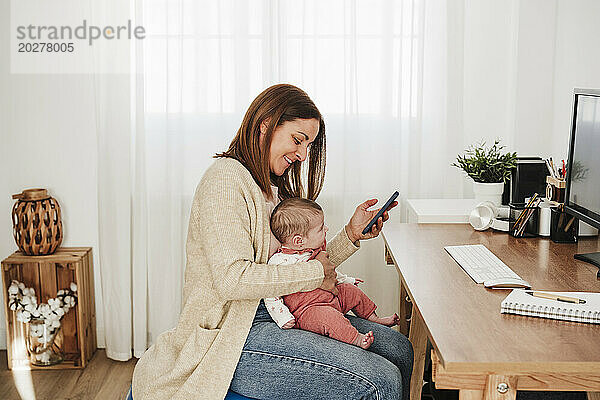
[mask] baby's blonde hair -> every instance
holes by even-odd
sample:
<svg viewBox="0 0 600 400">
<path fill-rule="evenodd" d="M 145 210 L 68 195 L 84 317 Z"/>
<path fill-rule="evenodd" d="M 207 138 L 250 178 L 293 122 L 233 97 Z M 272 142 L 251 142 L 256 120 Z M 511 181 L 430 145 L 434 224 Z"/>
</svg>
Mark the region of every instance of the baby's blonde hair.
<svg viewBox="0 0 600 400">
<path fill-rule="evenodd" d="M 280 243 L 284 243 L 293 235 L 298 234 L 302 236 L 306 236 L 310 229 L 311 219 L 323 212 L 321 207 L 313 200 L 296 197 L 282 200 L 274 209 L 271 215 L 270 223 L 271 231 Z"/>
</svg>

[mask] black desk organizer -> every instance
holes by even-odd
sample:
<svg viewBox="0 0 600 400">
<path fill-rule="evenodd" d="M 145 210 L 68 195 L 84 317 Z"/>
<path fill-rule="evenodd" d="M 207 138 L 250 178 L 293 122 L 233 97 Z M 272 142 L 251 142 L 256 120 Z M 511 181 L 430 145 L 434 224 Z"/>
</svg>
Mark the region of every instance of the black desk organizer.
<svg viewBox="0 0 600 400">
<path fill-rule="evenodd" d="M 552 240 L 557 243 L 577 243 L 579 221 L 577 218 L 562 211 L 558 208 L 551 208 L 551 223 L 550 236 Z"/>
<path fill-rule="evenodd" d="M 518 204 L 511 203 L 509 206 L 509 234 L 514 237 L 524 238 L 529 237 L 534 237 L 538 236 L 539 207 L 527 207 L 525 203 L 516 203 Z M 524 212 L 523 218 L 529 214 L 529 216 L 525 222 L 519 220 Z M 523 229 L 519 230 L 523 223 L 525 224 Z"/>
</svg>

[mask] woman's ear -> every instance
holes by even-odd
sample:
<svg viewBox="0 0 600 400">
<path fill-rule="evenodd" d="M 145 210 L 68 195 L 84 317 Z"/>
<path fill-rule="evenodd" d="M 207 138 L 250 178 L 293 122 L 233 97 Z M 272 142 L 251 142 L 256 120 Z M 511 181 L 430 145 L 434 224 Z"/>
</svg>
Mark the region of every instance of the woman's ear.
<svg viewBox="0 0 600 400">
<path fill-rule="evenodd" d="M 260 127 L 260 135 L 263 136 L 265 135 L 268 129 L 268 126 L 270 122 L 270 118 L 267 118 L 261 122 Z"/>
</svg>

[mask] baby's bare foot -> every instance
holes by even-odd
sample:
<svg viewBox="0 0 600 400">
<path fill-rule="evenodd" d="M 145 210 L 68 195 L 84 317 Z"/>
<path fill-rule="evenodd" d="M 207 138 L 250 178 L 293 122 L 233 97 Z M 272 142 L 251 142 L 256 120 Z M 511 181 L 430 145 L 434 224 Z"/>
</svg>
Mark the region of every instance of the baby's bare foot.
<svg viewBox="0 0 600 400">
<path fill-rule="evenodd" d="M 361 334 L 359 333 L 357 337 L 352 344 L 353 344 L 364 349 L 367 349 L 373 344 L 374 340 L 374 336 L 372 331 L 369 331 L 369 332 L 365 334 Z"/>
<path fill-rule="evenodd" d="M 390 327 L 397 325 L 400 323 L 400 319 L 398 315 L 396 313 L 391 316 L 385 317 L 379 317 L 374 313 L 367 319 L 370 321 L 374 322 Z"/>
</svg>

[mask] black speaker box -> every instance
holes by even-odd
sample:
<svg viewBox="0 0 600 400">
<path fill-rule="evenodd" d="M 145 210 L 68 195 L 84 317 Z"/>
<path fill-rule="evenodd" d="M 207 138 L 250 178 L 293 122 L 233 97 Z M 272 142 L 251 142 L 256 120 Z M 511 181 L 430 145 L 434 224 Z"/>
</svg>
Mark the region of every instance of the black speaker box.
<svg viewBox="0 0 600 400">
<path fill-rule="evenodd" d="M 545 194 L 546 182 L 545 182 L 548 171 L 544 160 L 539 157 L 518 157 L 516 167 L 512 170 L 511 179 L 505 185 L 502 203 L 506 205 L 511 203 L 515 204 L 524 203 L 526 198 L 531 196 L 536 193 L 543 197 Z"/>
</svg>

